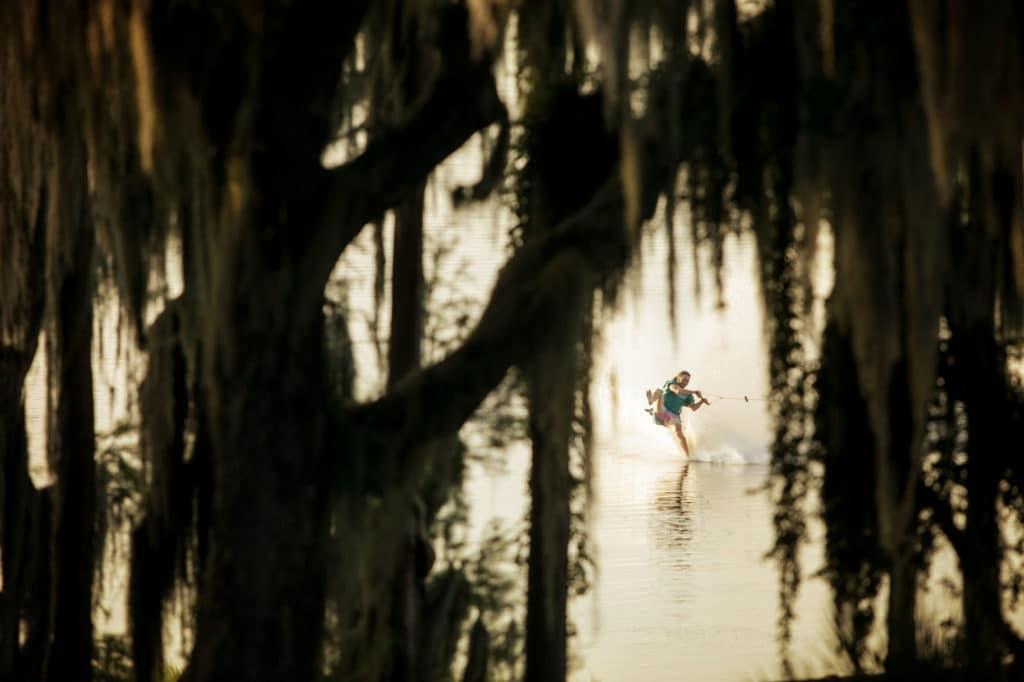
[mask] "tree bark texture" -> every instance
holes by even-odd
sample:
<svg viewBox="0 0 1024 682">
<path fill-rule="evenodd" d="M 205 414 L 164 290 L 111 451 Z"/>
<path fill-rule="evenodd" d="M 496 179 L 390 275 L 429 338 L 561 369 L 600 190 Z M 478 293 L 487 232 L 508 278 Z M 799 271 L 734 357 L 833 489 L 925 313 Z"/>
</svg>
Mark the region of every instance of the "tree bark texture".
<svg viewBox="0 0 1024 682">
<path fill-rule="evenodd" d="M 958 554 L 963 578 L 963 596 L 964 632 L 969 670 L 974 676 L 995 681 L 1006 679 L 1006 670 L 1001 661 L 1008 652 L 1007 629 L 1003 614 L 1000 573 L 1003 561 L 1003 540 L 998 518 L 999 487 L 1004 472 L 1013 465 L 1014 457 L 1008 452 L 1004 434 L 1010 420 L 1007 397 L 1008 385 L 1006 354 L 995 338 L 1000 266 L 998 235 L 1011 229 L 1012 209 L 1005 215 L 995 215 L 985 210 L 984 194 L 996 184 L 982 169 L 978 159 L 974 158 L 969 168 L 968 199 L 973 220 L 966 225 L 954 220 L 953 235 L 958 267 L 970 285 L 952 288 L 950 292 L 950 345 L 954 363 L 950 392 L 966 404 L 968 437 L 965 486 L 967 493 L 966 521 Z"/>
<path fill-rule="evenodd" d="M 150 473 L 148 491 L 144 504 L 145 515 L 131 534 L 131 560 L 129 568 L 129 622 L 134 672 L 137 682 L 162 681 L 164 674 L 163 629 L 163 606 L 174 584 L 177 568 L 184 565 L 190 536 L 197 464 L 201 459 L 194 450 L 191 462 L 185 462 L 186 422 L 189 404 L 186 358 L 183 350 L 179 300 L 174 300 L 157 318 L 148 331 L 150 351 L 146 377 L 141 386 L 139 402 L 142 423 L 140 445 L 146 465 Z"/>
<path fill-rule="evenodd" d="M 91 296 L 88 264 L 69 276 L 62 287 L 60 328 L 53 343 L 53 355 L 61 357 L 60 396 L 54 410 L 54 427 L 48 444 L 56 476 L 53 521 L 53 630 L 47 669 L 47 680 L 86 679 L 90 669 L 92 649 L 92 581 L 94 569 L 94 552 L 95 478 L 91 356 Z M 91 253 L 91 240 L 86 240 L 84 249 Z"/>
<path fill-rule="evenodd" d="M 562 282 L 550 290 L 557 293 L 537 311 L 547 325 L 546 339 L 530 347 L 532 353 L 522 364 L 527 382 L 532 456 L 530 478 L 530 548 L 528 566 L 525 681 L 530 682 L 564 682 L 567 674 L 567 614 L 571 479 L 569 465 L 584 336 L 593 332 L 586 324 L 596 281 L 577 268 L 573 257 L 554 258 L 552 275 Z M 555 103 L 550 109 L 533 112 L 539 119 L 531 133 L 533 139 L 527 170 L 530 188 L 524 231 L 527 244 L 553 234 L 561 222 L 592 202 L 613 171 L 618 149 L 604 127 L 599 97 L 581 97 L 567 84 L 556 81 L 541 84 Z"/>
<path fill-rule="evenodd" d="M 29 476 L 28 463 L 29 459 L 22 388 L 30 357 L 4 349 L 0 354 L 0 480 L 3 488 L 0 500 L 0 545 L 3 549 L 2 578 L 3 589 L 0 593 L 0 682 L 39 681 L 41 674 L 42 653 L 47 635 L 49 608 L 47 576 L 50 538 L 48 524 L 43 526 L 50 516 L 44 514 L 44 494 L 36 490 Z M 26 642 L 22 646 L 20 639 L 23 622 L 26 626 Z M 40 590 L 40 577 L 44 586 Z"/>
<path fill-rule="evenodd" d="M 0 101 L 0 274 L 0 546 L 2 569 L 0 596 L 0 682 L 39 681 L 48 633 L 49 585 L 41 591 L 37 580 L 48 577 L 49 526 L 41 531 L 39 524 L 49 519 L 43 514 L 44 494 L 36 490 L 30 478 L 24 395 L 25 378 L 36 354 L 45 306 L 46 212 L 47 206 L 42 128 L 40 117 L 38 82 L 33 78 L 32 37 L 20 28 L 26 16 L 25 4 L 9 3 L 0 7 L 0 41 L 4 46 L 0 60 L 0 79 L 5 83 Z"/>
<path fill-rule="evenodd" d="M 47 264 L 50 322 L 46 339 L 51 402 L 48 411 L 48 459 L 55 479 L 53 521 L 53 579 L 52 630 L 45 677 L 52 682 L 90 678 L 92 651 L 92 587 L 95 564 L 95 447 L 92 363 L 93 286 L 92 281 L 95 232 L 87 201 L 86 151 L 75 109 L 78 90 L 68 87 L 53 104 L 57 131 L 54 144 L 62 151 L 51 167 L 50 187 L 62 189 L 52 197 L 47 225 L 51 256 Z"/>
<path fill-rule="evenodd" d="M 1007 422 L 1005 394 L 1005 357 L 992 338 L 991 317 L 986 325 L 954 329 L 955 362 L 964 364 L 970 375 L 961 378 L 968 415 L 968 453 L 966 468 L 967 507 L 960 564 L 963 580 L 963 624 L 968 664 L 973 675 L 995 682 L 1005 679 L 1006 671 L 1002 661 L 1008 650 L 1003 612 L 1000 573 L 1003 561 L 1002 534 L 999 526 L 997 501 L 1002 473 L 1005 469 L 1007 444 L 1003 432 Z"/>
<path fill-rule="evenodd" d="M 424 323 L 424 283 L 423 262 L 424 228 L 423 221 L 424 199 L 424 187 L 421 185 L 411 191 L 395 210 L 394 254 L 392 272 L 392 311 L 388 353 L 388 387 L 392 386 L 408 373 L 420 366 Z"/>
<path fill-rule="evenodd" d="M 214 470 L 213 541 L 200 603 L 197 636 L 189 679 L 199 682 L 227 679 L 266 680 L 311 680 L 318 674 L 324 615 L 324 570 L 327 521 L 327 479 L 323 476 L 324 434 L 322 330 L 318 314 L 307 309 L 320 303 L 294 297 L 294 271 L 287 267 L 275 273 L 259 254 L 251 252 L 241 262 L 247 264 L 229 290 L 237 294 L 218 301 L 224 326 L 203 340 L 203 402 L 208 406 L 213 449 L 217 458 Z M 314 322 L 303 327 L 288 322 L 298 316 Z"/>
<path fill-rule="evenodd" d="M 327 172 L 310 162 L 320 155 L 314 146 L 311 158 L 298 164 L 291 149 L 269 146 L 243 174 L 253 179 L 253 187 L 275 189 L 245 197 L 222 216 L 214 252 L 234 254 L 217 265 L 205 290 L 200 292 L 200 320 L 219 320 L 215 328 L 205 328 L 201 339 L 202 401 L 209 417 L 214 477 L 213 541 L 200 606 L 197 642 L 187 679 L 201 681 L 237 677 L 253 680 L 308 679 L 318 673 L 324 613 L 324 572 L 328 485 L 334 472 L 377 458 L 358 449 L 328 453 L 337 466 L 327 467 L 325 433 L 327 397 L 323 390 L 322 295 L 328 274 L 345 246 L 363 225 L 422 185 L 429 171 L 497 112 L 492 79 L 486 65 L 462 63 L 437 81 L 434 93 L 410 119 L 408 125 L 371 142 L 365 153 L 339 169 Z M 456 93 L 480 95 L 480 104 L 454 111 L 440 104 Z M 279 128 L 257 120 L 260 139 L 272 140 Z M 343 428 L 332 433 L 332 443 L 348 441 L 352 435 Z M 283 163 L 295 172 L 277 186 Z M 419 137 L 428 128 L 435 134 Z"/>
<path fill-rule="evenodd" d="M 889 574 L 887 670 L 905 670 L 916 661 L 915 562 L 916 491 L 920 477 L 927 410 L 934 393 L 938 348 L 937 339 L 946 271 L 947 233 L 934 227 L 943 224 L 938 192 L 930 164 L 924 112 L 920 104 L 910 23 L 906 5 L 893 2 L 871 18 L 878 30 L 866 33 L 855 28 L 863 19 L 862 10 L 851 4 L 837 4 L 834 23 L 835 78 L 840 82 L 858 82 L 866 58 L 875 68 L 888 69 L 888 78 L 871 80 L 864 88 L 844 90 L 832 118 L 840 132 L 829 147 L 829 184 L 832 195 L 836 286 L 830 303 L 844 332 L 848 331 L 857 367 L 858 389 L 867 409 L 874 445 L 878 536 Z"/>
<path fill-rule="evenodd" d="M 423 283 L 424 189 L 422 185 L 410 192 L 394 211 L 394 246 L 392 264 L 392 309 L 388 353 L 388 386 L 392 387 L 403 377 L 420 367 L 424 319 Z M 425 542 L 420 536 L 421 516 L 413 511 L 398 512 L 406 516 L 405 523 L 399 523 L 400 533 L 394 540 L 398 544 L 394 569 L 392 601 L 389 618 L 393 640 L 391 667 L 386 678 L 395 682 L 411 682 L 421 675 L 421 658 L 426 659 L 430 652 L 418 652 L 423 606 L 423 578 L 416 564 L 420 543 Z"/>
<path fill-rule="evenodd" d="M 36 490 L 29 473 L 29 458 L 24 395 L 25 380 L 37 349 L 45 299 L 43 269 L 45 246 L 45 201 L 40 201 L 28 255 L 29 275 L 26 282 L 26 318 L 14 326 L 23 332 L 13 335 L 10 344 L 0 347 L 0 547 L 3 551 L 0 599 L 0 682 L 40 679 L 45 639 L 49 613 L 48 585 L 41 591 L 35 581 L 50 574 L 44 566 L 49 555 L 48 524 L 41 530 L 39 525 L 50 518 L 43 514 L 44 494 Z M 28 627 L 25 646 L 19 641 L 23 620 Z"/>
<path fill-rule="evenodd" d="M 528 567 L 525 680 L 529 682 L 564 682 L 567 672 L 567 626 L 568 546 L 570 527 L 570 508 L 569 442 L 571 438 L 576 372 L 575 339 L 566 335 L 554 340 L 552 346 L 537 352 L 535 368 L 529 368 L 530 430 L 533 452 L 529 484 L 531 504 L 530 513 L 530 549 Z M 553 345 L 560 340 L 564 345 Z"/>
</svg>

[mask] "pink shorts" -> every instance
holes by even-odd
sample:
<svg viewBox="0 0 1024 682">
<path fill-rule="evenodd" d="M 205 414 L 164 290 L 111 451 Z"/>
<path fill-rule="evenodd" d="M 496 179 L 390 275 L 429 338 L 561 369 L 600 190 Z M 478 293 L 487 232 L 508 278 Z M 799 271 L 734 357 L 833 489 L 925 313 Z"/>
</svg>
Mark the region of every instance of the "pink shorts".
<svg viewBox="0 0 1024 682">
<path fill-rule="evenodd" d="M 680 416 L 668 410 L 662 410 L 654 415 L 656 419 L 660 420 L 664 424 L 672 424 L 680 422 Z"/>
</svg>

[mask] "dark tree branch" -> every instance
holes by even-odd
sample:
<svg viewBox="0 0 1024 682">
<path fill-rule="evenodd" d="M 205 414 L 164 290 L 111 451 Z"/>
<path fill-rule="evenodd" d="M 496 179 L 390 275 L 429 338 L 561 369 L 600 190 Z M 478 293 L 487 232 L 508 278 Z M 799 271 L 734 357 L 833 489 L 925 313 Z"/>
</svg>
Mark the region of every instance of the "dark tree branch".
<svg viewBox="0 0 1024 682">
<path fill-rule="evenodd" d="M 22 284 L 24 289 L 12 297 L 13 302 L 4 313 L 14 312 L 17 317 L 9 326 L 14 332 L 9 346 L 0 346 L 0 353 L 6 356 L 4 360 L 17 360 L 19 367 L 17 373 L 11 375 L 19 385 L 23 382 L 35 356 L 44 315 L 46 299 L 45 264 L 47 242 L 46 217 L 48 202 L 47 188 L 45 182 L 41 182 L 37 210 L 29 237 L 30 242 L 29 246 L 27 275 Z M 0 325 L 9 324 L 8 320 L 0 320 Z"/>
<path fill-rule="evenodd" d="M 589 278 L 592 287 L 627 265 L 632 243 L 626 225 L 626 200 L 618 167 L 614 167 L 606 181 L 583 208 L 562 221 L 547 236 L 528 242 L 502 269 L 480 321 L 461 347 L 445 359 L 406 377 L 378 401 L 354 407 L 342 416 L 344 426 L 352 429 L 351 440 L 373 456 L 343 462 L 354 469 L 338 479 L 384 486 L 416 479 L 426 449 L 415 446 L 457 431 L 511 367 L 528 358 L 546 336 L 551 322 L 563 313 L 563 299 L 575 278 Z M 644 179 L 637 197 L 640 221 L 648 219 L 653 215 L 664 179 L 679 164 L 675 151 L 665 149 L 656 135 L 639 141 Z M 373 468 L 369 471 L 357 469 L 362 466 Z"/>
<path fill-rule="evenodd" d="M 467 57 L 465 61 L 448 60 L 429 97 L 405 125 L 384 134 L 370 143 L 364 153 L 340 167 L 324 174 L 323 199 L 317 231 L 312 240 L 307 271 L 314 275 L 308 278 L 320 291 L 339 255 L 365 225 L 398 203 L 408 193 L 423 183 L 434 169 L 478 130 L 508 116 L 499 97 L 489 62 L 474 62 Z"/>
<path fill-rule="evenodd" d="M 547 236 L 530 241 L 502 269 L 480 321 L 461 347 L 447 358 L 406 377 L 379 400 L 351 408 L 341 415 L 341 425 L 357 450 L 372 455 L 348 457 L 338 465 L 349 470 L 337 478 L 355 485 L 386 486 L 413 481 L 423 463 L 425 442 L 457 431 L 511 367 L 525 360 L 546 336 L 550 323 L 562 314 L 562 299 L 575 278 L 587 278 L 593 287 L 626 266 L 633 242 L 626 225 L 626 200 L 618 166 L 614 166 L 609 176 L 582 209 L 560 222 Z M 656 134 L 637 140 L 643 182 L 638 184 L 638 220 L 648 220 L 656 208 L 658 193 L 679 162 L 678 151 L 666 149 Z M 388 167 L 400 157 L 401 140 L 416 138 L 401 130 L 389 144 L 396 148 L 373 151 L 383 158 L 378 172 L 409 173 L 409 169 Z M 488 122 L 496 111 L 503 115 L 488 71 L 486 92 L 478 91 L 476 102 Z M 362 224 L 351 220 L 343 224 L 348 233 L 331 232 L 335 248 L 329 255 L 329 269 L 341 248 L 354 236 Z M 351 183 L 359 175 L 355 168 L 360 161 L 369 165 L 371 150 L 345 168 Z M 447 89 L 440 86 L 422 111 L 447 104 L 437 93 Z M 334 196 L 335 215 L 344 215 L 347 207 Z M 436 132 L 429 145 L 438 150 L 441 135 Z M 377 199 L 376 210 L 384 210 L 390 200 Z M 424 155 L 418 150 L 412 150 L 417 163 L 424 163 Z M 424 117 L 419 130 L 426 131 L 430 117 Z M 462 128 L 462 140 L 472 131 Z M 459 112 L 449 112 L 450 118 L 459 117 Z"/>
<path fill-rule="evenodd" d="M 44 272 L 47 244 L 46 215 L 49 202 L 47 185 L 44 180 L 41 185 L 35 223 L 32 235 L 32 245 L 30 253 L 29 276 L 30 295 L 29 300 L 28 333 L 26 339 L 26 351 L 29 364 L 35 355 L 38 338 L 42 325 L 45 309 L 46 288 Z"/>
<path fill-rule="evenodd" d="M 510 133 L 511 125 L 506 112 L 499 121 L 499 131 L 495 146 L 485 164 L 481 178 L 474 186 L 459 186 L 452 193 L 453 204 L 457 207 L 472 201 L 480 201 L 489 197 L 500 184 L 504 176 L 510 144 Z"/>
<path fill-rule="evenodd" d="M 261 191 L 253 193 L 257 214 L 272 223 L 284 216 L 301 229 L 272 229 L 264 241 L 269 252 L 290 249 L 301 256 L 307 248 L 320 193 L 321 152 L 335 132 L 335 112 L 344 64 L 350 57 L 372 0 L 350 0 L 328 3 L 304 1 L 257 3 L 187 3 L 157 0 L 149 13 L 155 61 L 159 66 L 159 82 L 167 99 L 176 99 L 182 90 L 200 102 L 203 132 L 210 147 L 211 182 L 216 195 L 222 188 L 228 151 L 242 140 L 251 160 L 252 181 Z"/>
<path fill-rule="evenodd" d="M 280 12 L 268 11 L 263 19 L 260 80 L 260 97 L 256 129 L 257 143 L 255 157 L 264 162 L 263 172 L 295 202 L 307 200 L 306 175 L 298 169 L 315 174 L 319 169 L 320 152 L 334 133 L 333 109 L 345 60 L 349 56 L 370 4 L 369 0 L 358 0 L 350 2 L 322 3 L 304 2 L 278 8 Z"/>
<path fill-rule="evenodd" d="M 335 172 L 331 187 L 342 192 L 332 192 L 332 198 L 347 194 L 356 201 L 351 201 L 345 243 L 351 240 L 362 226 L 396 204 L 409 188 L 422 182 L 436 166 L 465 143 L 472 134 L 490 124 L 507 118 L 507 113 L 498 95 L 489 64 L 479 64 L 469 68 L 448 72 L 437 81 L 433 93 L 413 119 L 405 126 L 383 137 L 362 155 Z M 374 193 L 370 188 L 382 188 Z"/>
<path fill-rule="evenodd" d="M 628 246 L 623 219 L 623 194 L 617 173 L 612 175 L 588 206 L 564 221 L 549 237 L 529 243 L 503 267 L 481 320 L 464 344 L 449 357 L 407 377 L 380 400 L 351 409 L 346 422 L 355 430 L 354 436 L 375 456 L 365 459 L 374 471 L 353 472 L 355 481 L 364 476 L 381 485 L 396 474 L 411 481 L 422 462 L 409 459 L 421 456 L 423 449 L 414 446 L 457 431 L 512 366 L 526 359 L 546 333 L 550 322 L 561 314 L 563 293 L 572 289 L 569 284 L 583 277 L 592 282 L 626 263 Z"/>
</svg>

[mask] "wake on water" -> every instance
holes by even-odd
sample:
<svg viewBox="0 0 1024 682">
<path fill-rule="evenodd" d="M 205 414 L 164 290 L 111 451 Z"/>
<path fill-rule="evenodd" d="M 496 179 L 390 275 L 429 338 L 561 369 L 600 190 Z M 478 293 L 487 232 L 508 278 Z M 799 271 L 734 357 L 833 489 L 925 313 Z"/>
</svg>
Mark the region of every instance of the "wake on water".
<svg viewBox="0 0 1024 682">
<path fill-rule="evenodd" d="M 711 444 L 699 439 L 695 442 L 689 438 L 688 439 L 691 448 L 690 461 L 736 464 L 766 464 L 769 460 L 769 453 L 767 447 L 763 446 L 758 447 L 753 445 L 745 446 L 727 443 L 719 443 Z"/>
<path fill-rule="evenodd" d="M 743 465 L 768 463 L 770 456 L 769 451 L 770 435 L 767 428 L 767 420 L 746 411 L 738 414 L 735 410 L 723 409 L 714 412 L 709 406 L 696 413 L 684 414 L 684 431 L 690 451 L 690 461 Z M 634 419 L 630 418 L 628 424 L 619 424 L 620 429 L 617 437 L 630 444 L 632 449 L 639 447 L 652 454 L 669 457 L 682 457 L 681 448 L 670 428 L 655 425 L 650 416 L 643 412 Z"/>
</svg>

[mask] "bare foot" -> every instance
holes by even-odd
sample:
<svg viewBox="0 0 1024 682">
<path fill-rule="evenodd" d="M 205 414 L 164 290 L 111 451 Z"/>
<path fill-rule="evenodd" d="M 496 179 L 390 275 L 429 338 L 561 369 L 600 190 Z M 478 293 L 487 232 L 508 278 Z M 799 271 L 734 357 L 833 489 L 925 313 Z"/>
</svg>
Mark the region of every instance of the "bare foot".
<svg viewBox="0 0 1024 682">
<path fill-rule="evenodd" d="M 647 390 L 646 391 L 646 395 L 647 401 L 649 404 L 655 401 L 653 401 L 652 391 L 649 389 Z"/>
</svg>

